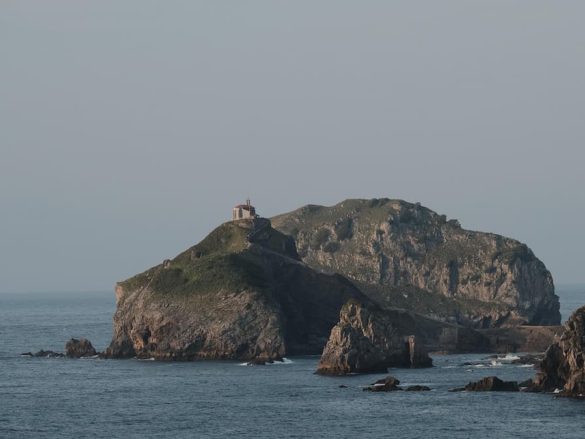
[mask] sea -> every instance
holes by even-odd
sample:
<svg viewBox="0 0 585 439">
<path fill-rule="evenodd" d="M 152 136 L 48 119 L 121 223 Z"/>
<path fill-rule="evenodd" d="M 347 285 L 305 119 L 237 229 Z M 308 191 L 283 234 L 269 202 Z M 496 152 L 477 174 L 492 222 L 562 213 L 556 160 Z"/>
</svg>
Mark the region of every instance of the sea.
<svg viewBox="0 0 585 439">
<path fill-rule="evenodd" d="M 326 377 L 314 375 L 319 357 L 292 357 L 281 363 L 264 366 L 247 366 L 235 361 L 167 362 L 132 360 L 33 358 L 21 356 L 23 352 L 45 349 L 63 351 L 65 342 L 71 337 L 88 337 L 100 351 L 110 342 L 115 304 L 112 292 L 70 293 L 0 294 L 0 438 L 396 438 L 585 438 L 585 401 L 556 398 L 552 395 L 523 393 L 454 393 L 447 390 L 493 374 L 505 380 L 523 380 L 534 376 L 533 367 L 513 364 L 514 355 L 496 359 L 484 355 L 456 355 L 434 356 L 434 368 L 417 370 L 397 369 L 388 370 L 405 385 L 421 384 L 431 387 L 431 392 L 402 392 L 380 393 L 363 392 L 363 388 L 386 375 L 373 374 L 344 377 Z M 563 320 L 575 309 L 585 303 L 585 285 L 567 285 L 556 288 L 561 299 Z"/>
</svg>

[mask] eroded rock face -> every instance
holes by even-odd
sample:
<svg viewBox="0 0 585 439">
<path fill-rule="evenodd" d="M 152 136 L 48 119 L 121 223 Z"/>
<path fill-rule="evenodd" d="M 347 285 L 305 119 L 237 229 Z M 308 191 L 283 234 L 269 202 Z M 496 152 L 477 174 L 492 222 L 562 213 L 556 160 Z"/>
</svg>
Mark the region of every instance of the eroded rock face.
<svg viewBox="0 0 585 439">
<path fill-rule="evenodd" d="M 542 361 L 539 366 L 540 371 L 534 379 L 534 389 L 547 392 L 559 389 L 562 395 L 574 397 L 585 397 L 585 306 L 574 312 L 564 326 L 564 331 L 559 340 L 548 348 Z"/>
<path fill-rule="evenodd" d="M 317 373 L 331 375 L 341 375 L 353 373 L 363 373 L 384 372 L 389 367 L 432 367 L 432 360 L 414 335 L 408 333 L 408 322 L 401 319 L 393 319 L 397 314 L 382 309 L 372 303 L 350 300 L 341 309 L 339 321 L 332 331 L 319 363 Z"/>
<path fill-rule="evenodd" d="M 65 355 L 70 358 L 74 358 L 89 357 L 97 355 L 97 352 L 90 341 L 84 338 L 77 339 L 73 338 L 66 343 L 65 350 Z"/>
<path fill-rule="evenodd" d="M 493 234 L 463 230 L 456 220 L 447 221 L 445 217 L 419 205 L 398 200 L 374 199 L 370 200 L 348 200 L 331 207 L 311 205 L 273 218 L 275 228 L 294 237 L 299 255 L 308 265 L 323 270 L 339 273 L 359 283 L 359 287 L 372 298 L 389 306 L 403 308 L 474 328 L 513 326 L 521 324 L 540 325 L 560 325 L 559 301 L 554 292 L 552 276 L 545 266 L 526 245 L 514 240 Z"/>
</svg>

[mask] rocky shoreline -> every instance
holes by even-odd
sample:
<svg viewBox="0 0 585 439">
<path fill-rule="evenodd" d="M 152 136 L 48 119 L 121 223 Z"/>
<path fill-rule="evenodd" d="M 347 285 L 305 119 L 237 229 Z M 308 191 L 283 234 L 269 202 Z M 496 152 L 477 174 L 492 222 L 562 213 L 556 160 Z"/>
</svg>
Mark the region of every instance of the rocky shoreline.
<svg viewBox="0 0 585 439">
<path fill-rule="evenodd" d="M 392 322 L 377 314 L 383 311 L 376 307 L 369 307 L 357 302 L 351 302 L 344 306 L 340 323 L 332 332 L 332 337 L 325 348 L 316 373 L 324 375 L 348 375 L 387 372 L 388 368 L 432 367 L 432 360 L 425 351 L 416 347 L 416 338 L 412 337 L 405 339 L 397 336 Z M 524 392 L 550 394 L 559 397 L 566 397 L 585 400 L 585 306 L 573 313 L 564 326 L 564 333 L 542 354 L 528 354 L 513 359 L 509 364 L 520 364 L 533 365 L 537 370 L 535 377 L 522 382 L 501 380 L 496 376 L 488 376 L 460 387 L 452 388 L 449 392 Z M 50 358 L 114 358 L 105 353 L 97 352 L 89 340 L 82 338 L 69 340 L 66 344 L 64 353 L 42 350 L 36 353 L 26 352 L 23 356 Z M 425 385 L 413 385 L 403 388 L 399 386 L 400 381 L 391 375 L 362 389 L 370 392 L 417 391 L 428 391 L 432 389 Z M 507 357 L 495 354 L 484 360 L 501 360 Z M 250 365 L 264 365 L 266 361 L 251 361 Z M 461 366 L 475 366 L 481 363 L 465 363 Z M 358 342 L 349 342 L 356 338 Z"/>
</svg>

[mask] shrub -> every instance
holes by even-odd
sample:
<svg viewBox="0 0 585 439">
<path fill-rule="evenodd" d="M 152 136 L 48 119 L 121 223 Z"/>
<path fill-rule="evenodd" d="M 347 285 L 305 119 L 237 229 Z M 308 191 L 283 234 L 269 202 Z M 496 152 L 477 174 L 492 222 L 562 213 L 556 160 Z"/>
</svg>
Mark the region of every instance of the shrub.
<svg viewBox="0 0 585 439">
<path fill-rule="evenodd" d="M 340 221 L 334 226 L 335 234 L 339 240 L 345 240 L 351 238 L 352 234 L 352 230 L 353 222 L 351 218 L 345 218 Z"/>
<path fill-rule="evenodd" d="M 333 253 L 337 251 L 340 247 L 340 244 L 337 242 L 333 241 L 325 244 L 325 245 L 322 250 L 328 253 Z"/>
<path fill-rule="evenodd" d="M 315 249 L 318 249 L 322 248 L 325 243 L 329 240 L 331 233 L 329 229 L 325 228 L 320 228 L 320 229 L 316 231 L 312 237 L 311 242 L 311 247 Z"/>
</svg>

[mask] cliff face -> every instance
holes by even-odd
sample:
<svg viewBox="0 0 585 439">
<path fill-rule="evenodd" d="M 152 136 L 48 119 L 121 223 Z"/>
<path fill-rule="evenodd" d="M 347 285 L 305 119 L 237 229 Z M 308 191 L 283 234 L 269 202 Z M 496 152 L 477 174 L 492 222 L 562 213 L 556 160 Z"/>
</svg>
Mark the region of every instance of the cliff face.
<svg viewBox="0 0 585 439">
<path fill-rule="evenodd" d="M 299 257 L 311 267 L 327 272 L 337 272 L 351 279 L 369 296 L 386 305 L 409 309 L 438 318 L 476 328 L 512 326 L 520 324 L 551 325 L 560 323 L 559 302 L 555 294 L 551 274 L 529 248 L 517 241 L 493 234 L 463 230 L 458 223 L 419 205 L 397 200 L 375 199 L 371 200 L 348 200 L 331 207 L 310 205 L 272 219 L 275 228 L 295 238 Z"/>
<path fill-rule="evenodd" d="M 330 337 L 320 360 L 317 373 L 332 375 L 340 375 L 352 373 L 366 373 L 385 372 L 388 367 L 432 367 L 432 361 L 414 334 L 416 323 L 406 314 L 400 314 L 394 311 L 383 310 L 372 303 L 364 303 L 351 300 L 342 307 L 338 324 L 332 329 Z"/>
<path fill-rule="evenodd" d="M 116 288 L 117 308 L 114 317 L 114 337 L 106 353 L 110 357 L 130 357 L 166 359 L 216 359 L 265 360 L 278 359 L 285 355 L 321 353 L 331 329 L 338 320 L 340 307 L 350 298 L 365 299 L 361 292 L 341 276 L 317 273 L 299 260 L 292 239 L 273 229 L 268 220 L 241 220 L 221 225 L 201 242 L 176 257 L 118 284 Z"/>
<path fill-rule="evenodd" d="M 536 390 L 547 391 L 561 390 L 563 395 L 574 397 L 585 397 L 585 307 L 580 307 L 569 319 L 564 326 L 564 331 L 559 341 L 551 345 L 547 350 L 540 366 L 540 370 L 534 381 Z"/>
</svg>

